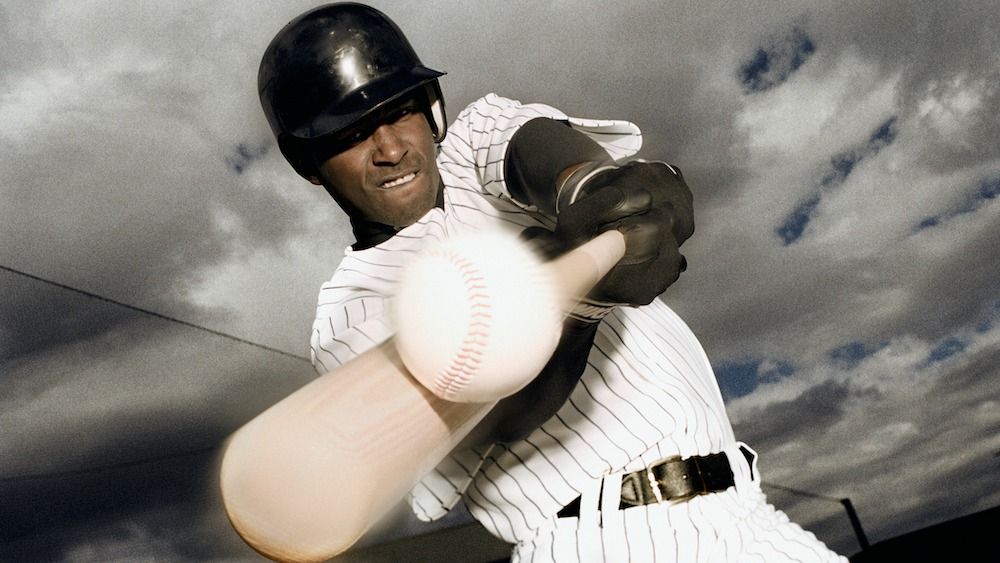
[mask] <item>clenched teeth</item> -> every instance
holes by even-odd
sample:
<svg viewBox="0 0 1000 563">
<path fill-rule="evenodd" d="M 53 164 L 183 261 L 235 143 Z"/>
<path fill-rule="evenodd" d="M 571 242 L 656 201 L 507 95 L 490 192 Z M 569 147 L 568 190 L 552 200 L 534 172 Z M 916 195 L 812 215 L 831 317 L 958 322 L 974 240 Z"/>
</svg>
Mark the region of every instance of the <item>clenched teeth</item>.
<svg viewBox="0 0 1000 563">
<path fill-rule="evenodd" d="M 381 187 L 386 188 L 392 188 L 401 185 L 410 181 L 414 179 L 416 175 L 415 173 L 409 173 L 397 179 L 389 181 L 383 183 Z"/>
</svg>

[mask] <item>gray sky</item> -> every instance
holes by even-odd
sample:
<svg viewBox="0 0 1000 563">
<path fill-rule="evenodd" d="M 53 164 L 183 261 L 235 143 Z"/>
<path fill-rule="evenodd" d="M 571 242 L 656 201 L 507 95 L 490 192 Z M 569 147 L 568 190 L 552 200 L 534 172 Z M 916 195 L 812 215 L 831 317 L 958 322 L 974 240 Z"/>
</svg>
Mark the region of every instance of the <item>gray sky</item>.
<svg viewBox="0 0 1000 563">
<path fill-rule="evenodd" d="M 691 268 L 664 296 L 700 336 L 719 375 L 738 436 L 759 450 L 765 482 L 853 501 L 872 542 L 1000 504 L 996 478 L 1000 463 L 1000 232 L 1000 39 L 990 1 L 947 7 L 935 2 L 841 2 L 835 11 L 822 2 L 637 2 L 612 10 L 604 2 L 377 2 L 403 28 L 427 65 L 449 72 L 442 82 L 450 116 L 485 92 L 554 105 L 574 116 L 632 120 L 645 130 L 644 156 L 678 163 L 695 193 L 697 232 L 684 249 Z M 256 98 L 256 68 L 264 48 L 279 27 L 316 2 L 0 2 L 0 265 L 304 356 L 317 291 L 351 241 L 345 219 L 325 194 L 299 179 L 277 153 Z M 0 547 L 28 559 L 94 561 L 136 558 L 257 560 L 232 534 L 211 493 L 214 446 L 238 425 L 312 377 L 308 363 L 158 319 L 0 269 Z M 852 554 L 858 548 L 840 504 L 766 488 L 772 501 L 839 551 Z"/>
</svg>

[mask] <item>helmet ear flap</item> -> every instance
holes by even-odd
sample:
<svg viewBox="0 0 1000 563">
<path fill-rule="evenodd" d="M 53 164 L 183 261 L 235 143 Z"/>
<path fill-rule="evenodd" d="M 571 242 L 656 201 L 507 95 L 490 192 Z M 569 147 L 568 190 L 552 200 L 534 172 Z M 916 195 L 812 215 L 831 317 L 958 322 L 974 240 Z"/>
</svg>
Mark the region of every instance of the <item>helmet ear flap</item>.
<svg viewBox="0 0 1000 563">
<path fill-rule="evenodd" d="M 425 86 L 425 92 L 427 103 L 427 118 L 434 135 L 434 140 L 437 144 L 443 141 L 447 132 L 447 121 L 444 101 L 438 81 L 435 80 Z"/>
<path fill-rule="evenodd" d="M 277 139 L 278 146 L 280 151 L 287 161 L 295 170 L 299 175 L 308 180 L 312 176 L 317 175 L 316 164 L 311 154 L 305 147 L 305 143 L 287 134 L 280 134 Z"/>
<path fill-rule="evenodd" d="M 437 99 L 432 104 L 430 108 L 434 125 L 434 139 L 436 143 L 442 142 L 446 136 L 447 130 L 446 120 L 444 107 L 444 103 L 442 99 Z"/>
</svg>

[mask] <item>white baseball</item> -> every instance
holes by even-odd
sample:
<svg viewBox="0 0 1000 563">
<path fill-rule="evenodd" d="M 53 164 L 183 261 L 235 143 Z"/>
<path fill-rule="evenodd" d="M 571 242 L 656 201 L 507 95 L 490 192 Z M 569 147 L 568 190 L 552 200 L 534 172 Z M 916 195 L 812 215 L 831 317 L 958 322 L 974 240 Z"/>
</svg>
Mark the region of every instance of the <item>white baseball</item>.
<svg viewBox="0 0 1000 563">
<path fill-rule="evenodd" d="M 397 347 L 404 364 L 417 380 L 439 397 L 456 402 L 490 402 L 511 395 L 525 386 L 541 371 L 558 344 L 562 317 L 554 281 L 540 259 L 518 239 L 497 233 L 482 233 L 465 237 L 448 239 L 422 252 L 405 267 L 394 302 Z"/>
</svg>

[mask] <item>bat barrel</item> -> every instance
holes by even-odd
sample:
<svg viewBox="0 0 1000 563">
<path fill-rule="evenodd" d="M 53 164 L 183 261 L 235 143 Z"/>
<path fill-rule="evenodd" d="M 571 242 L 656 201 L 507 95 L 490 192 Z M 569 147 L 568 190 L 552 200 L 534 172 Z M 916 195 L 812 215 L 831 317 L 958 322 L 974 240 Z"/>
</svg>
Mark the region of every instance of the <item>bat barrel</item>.
<svg viewBox="0 0 1000 563">
<path fill-rule="evenodd" d="M 494 403 L 457 403 L 438 398 L 415 379 L 404 366 L 392 338 L 293 393 L 238 430 L 226 444 L 219 476 L 223 501 L 233 527 L 250 546 L 269 558 L 286 561 L 323 561 L 345 551 L 454 448 L 490 410 Z M 623 235 L 612 229 L 549 264 L 570 308 L 584 295 L 621 259 L 626 248 Z"/>
</svg>

